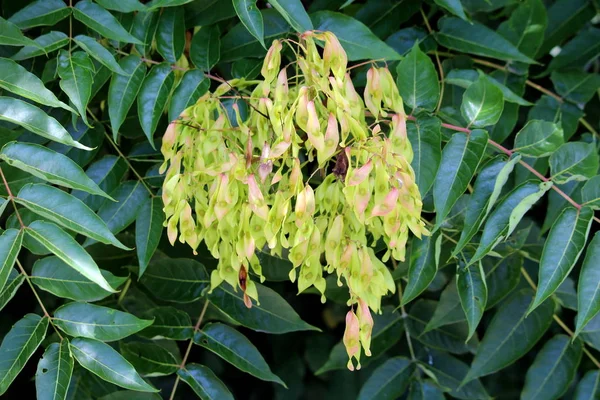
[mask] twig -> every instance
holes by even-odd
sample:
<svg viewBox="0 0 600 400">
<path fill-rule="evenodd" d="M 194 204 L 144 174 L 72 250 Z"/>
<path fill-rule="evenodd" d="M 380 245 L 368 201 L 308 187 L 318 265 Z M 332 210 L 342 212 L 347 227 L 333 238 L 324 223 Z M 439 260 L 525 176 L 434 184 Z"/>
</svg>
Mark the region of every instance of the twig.
<svg viewBox="0 0 600 400">
<path fill-rule="evenodd" d="M 194 334 L 199 330 L 202 322 L 206 313 L 209 302 L 209 300 L 207 299 L 201 312 L 197 322 L 194 328 Z M 189 342 L 181 364 L 179 369 L 185 369 L 185 366 L 190 353 L 194 343 L 193 338 Z M 173 388 L 170 395 L 169 400 L 173 400 L 175 396 L 176 392 L 180 379 L 179 375 L 177 375 L 174 384 Z"/>
</svg>

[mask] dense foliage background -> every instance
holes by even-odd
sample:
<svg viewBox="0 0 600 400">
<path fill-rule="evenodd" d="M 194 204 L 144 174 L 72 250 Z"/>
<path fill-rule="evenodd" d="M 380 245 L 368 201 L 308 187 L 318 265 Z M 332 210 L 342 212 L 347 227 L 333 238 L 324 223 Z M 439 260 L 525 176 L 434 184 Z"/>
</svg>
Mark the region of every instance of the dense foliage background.
<svg viewBox="0 0 600 400">
<path fill-rule="evenodd" d="M 268 0 L 70 0 L 2 1 L 0 29 L 0 156 L 2 231 L 0 238 L 0 393 L 9 398 L 80 399 L 238 398 L 459 399 L 583 399 L 600 398 L 600 242 L 594 210 L 600 208 L 598 133 L 600 122 L 600 29 L 596 0 Z M 384 300 L 384 313 L 376 316 L 370 358 L 363 355 L 361 371 L 349 372 L 342 337 L 348 292 L 328 277 L 327 303 L 322 305 L 317 292 L 300 294 L 287 280 L 290 262 L 260 253 L 267 281 L 258 287 L 261 305 L 246 309 L 241 295 L 225 283 L 207 297 L 208 275 L 217 263 L 202 246 L 196 255 L 185 245 L 170 246 L 163 231 L 159 143 L 169 121 L 224 79 L 257 77 L 270 41 L 313 29 L 333 31 L 348 53 L 354 85 L 364 87 L 368 59 L 391 68 L 409 115 L 408 133 L 415 155 L 412 162 L 433 236 L 410 241 L 406 262 L 389 264 L 400 292 Z"/>
</svg>

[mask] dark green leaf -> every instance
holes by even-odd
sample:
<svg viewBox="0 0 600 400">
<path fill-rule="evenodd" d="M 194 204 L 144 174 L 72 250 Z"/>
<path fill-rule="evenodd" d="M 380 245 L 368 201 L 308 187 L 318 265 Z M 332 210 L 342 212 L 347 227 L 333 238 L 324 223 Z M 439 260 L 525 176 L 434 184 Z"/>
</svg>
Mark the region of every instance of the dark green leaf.
<svg viewBox="0 0 600 400">
<path fill-rule="evenodd" d="M 163 10 L 160 16 L 156 33 L 156 42 L 157 50 L 166 61 L 170 63 L 176 63 L 182 55 L 185 44 L 185 33 L 184 10 L 180 7 L 171 7 Z"/>
<path fill-rule="evenodd" d="M 8 281 L 14 265 L 21 248 L 23 239 L 23 230 L 7 229 L 0 236 L 0 293 L 3 291 Z"/>
<path fill-rule="evenodd" d="M 158 22 L 160 15 L 160 11 L 143 11 L 135 13 L 132 24 L 131 34 L 139 39 L 145 45 L 136 45 L 136 49 L 144 56 L 148 56 L 151 49 L 155 33 L 158 26 Z"/>
<path fill-rule="evenodd" d="M 564 144 L 564 136 L 562 128 L 558 125 L 547 121 L 535 120 L 530 120 L 516 135 L 514 146 L 516 151 L 524 155 L 534 157 L 545 157 L 550 155 Z"/>
<path fill-rule="evenodd" d="M 69 346 L 69 342 L 66 338 L 57 343 L 53 343 L 48 346 L 37 366 L 35 381 L 37 395 L 37 399 L 42 400 L 64 400 L 66 397 L 74 366 L 74 361 L 70 353 Z"/>
<path fill-rule="evenodd" d="M 194 334 L 194 343 L 206 348 L 233 365 L 237 368 L 254 376 L 262 380 L 278 383 L 286 387 L 282 380 L 276 375 L 272 373 L 268 365 L 260 353 L 252 343 L 242 334 L 235 329 L 220 323 L 210 323 Z"/>
<path fill-rule="evenodd" d="M 21 32 L 18 26 L 0 17 L 0 45 L 9 46 L 26 46 L 26 45 L 38 47 L 36 42 L 24 36 Z"/>
<path fill-rule="evenodd" d="M 255 304 L 249 309 L 245 306 L 241 290 L 235 290 L 228 284 L 224 282 L 216 288 L 209 296 L 209 300 L 219 309 L 235 321 L 251 329 L 258 331 L 278 334 L 296 331 L 313 330 L 319 330 L 319 329 L 302 321 L 298 315 L 290 305 L 279 295 L 271 289 L 258 283 L 255 283 L 261 304 Z M 147 271 L 142 280 L 148 276 Z M 208 284 L 207 280 L 204 284 Z"/>
<path fill-rule="evenodd" d="M 88 0 L 78 1 L 73 10 L 73 16 L 80 21 L 104 37 L 117 41 L 135 44 L 144 44 L 133 36 L 128 33 L 125 29 L 113 15 L 102 7 Z"/>
<path fill-rule="evenodd" d="M 106 280 L 93 259 L 72 237 L 57 226 L 51 223 L 40 220 L 30 224 L 26 230 L 28 235 L 39 242 L 46 248 L 71 267 L 92 281 L 105 290 L 112 292 L 116 291 Z"/>
<path fill-rule="evenodd" d="M 465 13 L 462 5 L 460 0 L 434 0 L 436 4 L 442 7 L 464 20 L 468 21 L 468 18 Z"/>
<path fill-rule="evenodd" d="M 481 128 L 486 126 L 493 125 L 498 121 L 502 113 L 504 105 L 504 100 L 502 91 L 493 84 L 485 77 L 480 77 L 477 81 L 470 85 L 464 93 L 461 108 L 461 113 L 467 122 L 469 127 L 472 126 L 477 128 Z"/>
<path fill-rule="evenodd" d="M 404 305 L 413 300 L 429 286 L 435 277 L 438 268 L 439 258 L 439 249 L 436 249 L 436 245 L 437 237 L 431 236 L 424 236 L 420 241 L 415 237 L 412 241 L 409 262 L 408 283 L 404 290 L 401 302 Z"/>
<path fill-rule="evenodd" d="M 120 344 L 120 349 L 124 358 L 131 363 L 138 372 L 143 376 L 151 377 L 169 375 L 176 373 L 181 364 L 181 360 L 177 358 L 169 351 L 158 344 L 142 342 L 129 342 Z"/>
<path fill-rule="evenodd" d="M 508 102 L 528 106 L 533 105 L 515 93 L 508 87 L 506 85 L 491 77 L 473 69 L 453 69 L 447 74 L 445 82 L 447 83 L 467 89 L 471 84 L 479 79 L 485 79 L 494 86 L 501 90 L 505 101 Z"/>
<path fill-rule="evenodd" d="M 104 243 L 113 245 L 124 250 L 130 250 L 117 239 L 99 217 L 81 201 L 73 196 L 57 188 L 42 184 L 27 184 L 18 193 L 16 201 L 27 208 L 49 220 L 61 225 L 71 230 Z"/>
<path fill-rule="evenodd" d="M 13 269 L 10 274 L 7 282 L 4 288 L 0 293 L 0 310 L 2 310 L 6 304 L 10 301 L 24 281 L 25 280 L 25 276 L 21 274 L 17 273 L 17 271 Z"/>
<path fill-rule="evenodd" d="M 234 398 L 225 384 L 218 379 L 211 369 L 205 366 L 197 364 L 188 364 L 177 372 L 177 375 L 192 388 L 195 393 L 203 400 L 210 400 L 214 399 L 225 400 L 234 400 Z"/>
<path fill-rule="evenodd" d="M 582 201 L 584 205 L 596 210 L 600 208 L 600 176 L 595 176 L 587 181 L 581 190 L 581 195 Z"/>
<path fill-rule="evenodd" d="M 408 388 L 416 366 L 408 359 L 404 357 L 394 357 L 389 359 L 377 368 L 373 372 L 363 385 L 358 396 L 358 400 L 395 399 L 400 397 Z"/>
<path fill-rule="evenodd" d="M 39 26 L 50 26 L 54 25 L 58 22 L 70 15 L 71 11 L 62 0 L 36 0 L 18 11 L 9 18 L 8 21 L 14 24 L 19 28 L 23 30 Z"/>
<path fill-rule="evenodd" d="M 138 114 L 142 128 L 151 145 L 154 146 L 153 134 L 163 113 L 173 86 L 175 79 L 171 66 L 167 63 L 161 63 L 153 67 L 145 79 L 140 90 L 137 100 Z"/>
<path fill-rule="evenodd" d="M 128 170 L 128 168 L 123 158 L 117 157 L 112 155 L 108 155 L 95 162 L 87 169 L 86 174 L 101 190 L 109 193 L 115 190 L 118 186 Z M 88 192 L 74 190 L 72 194 L 81 200 L 93 210 L 95 211 L 99 209 L 105 200 L 105 198 L 101 196 L 89 194 Z"/>
<path fill-rule="evenodd" d="M 45 113 L 39 108 L 16 98 L 0 96 L 0 120 L 7 121 L 19 125 L 28 130 L 42 137 L 67 145 L 76 147 L 85 150 L 92 150 L 89 148 L 74 140 L 58 121 Z"/>
<path fill-rule="evenodd" d="M 27 314 L 21 319 L 15 323 L 3 339 L 0 348 L 0 395 L 4 394 L 30 358 L 44 339 L 49 321 L 47 317 L 43 318 L 35 314 Z"/>
<path fill-rule="evenodd" d="M 260 42 L 262 46 L 266 48 L 264 38 L 264 25 L 262 15 L 256 6 L 256 0 L 233 0 L 233 5 L 236 12 L 241 21 L 248 31 Z"/>
<path fill-rule="evenodd" d="M 210 85 L 209 79 L 205 77 L 204 73 L 199 70 L 192 70 L 187 71 L 174 91 L 168 106 L 169 110 L 168 115 L 169 121 L 174 121 L 186 109 L 196 103 L 199 98 L 207 92 Z"/>
<path fill-rule="evenodd" d="M 537 355 L 533 363 L 527 372 L 525 379 L 525 384 L 521 394 L 521 400 L 540 399 L 559 399 L 565 393 L 575 376 L 582 354 L 583 346 L 581 340 L 576 340 L 571 343 L 571 338 L 565 335 L 556 335 L 546 343 Z"/>
<path fill-rule="evenodd" d="M 464 227 L 459 240 L 452 253 L 455 257 L 469 242 L 478 231 L 500 195 L 502 190 L 515 166 L 520 160 L 520 156 L 516 155 L 505 161 L 499 158 L 494 159 L 484 166 L 477 177 L 465 214 Z"/>
<path fill-rule="evenodd" d="M 551 75 L 552 81 L 557 92 L 561 97 L 566 98 L 576 103 L 585 103 L 592 99 L 592 98 L 600 87 L 600 75 L 596 73 L 587 73 L 576 71 L 567 71 L 561 72 L 557 71 L 553 71 Z"/>
<path fill-rule="evenodd" d="M 96 2 L 106 9 L 120 12 L 124 13 L 128 13 L 138 11 L 143 11 L 147 8 L 137 0 L 96 0 Z"/>
<path fill-rule="evenodd" d="M 598 284 L 600 281 L 600 272 L 597 267 L 600 260 L 600 233 L 597 232 L 588 246 L 581 270 L 578 287 L 578 309 L 575 334 L 579 334 L 582 330 L 589 322 L 593 318 L 597 315 L 600 310 L 600 288 Z"/>
<path fill-rule="evenodd" d="M 538 57 L 547 53 L 556 46 L 562 43 L 564 39 L 579 31 L 595 14 L 595 10 L 593 4 L 588 0 L 557 0 L 548 10 L 548 26 L 552 28 L 546 30 L 542 47 L 538 50 Z"/>
<path fill-rule="evenodd" d="M 454 134 L 444 148 L 442 152 L 442 157 L 433 187 L 433 195 L 436 212 L 436 227 L 440 226 L 458 199 L 466 190 L 469 183 L 474 175 L 486 149 L 488 138 L 487 132 L 482 130 L 474 130 L 468 135 L 464 133 L 460 132 Z"/>
<path fill-rule="evenodd" d="M 214 25 L 202 28 L 194 35 L 191 44 L 190 57 L 195 66 L 202 71 L 208 71 L 214 67 L 219 62 L 220 56 L 220 49 L 221 45 L 220 36 L 221 33 L 218 25 Z"/>
<path fill-rule="evenodd" d="M 577 209 L 570 207 L 563 211 L 551 229 L 544 246 L 540 262 L 539 278 L 538 287 L 535 299 L 531 307 L 531 311 L 540 304 L 554 292 L 566 278 L 574 266 L 582 252 L 591 226 L 593 211 L 588 208 Z"/>
<path fill-rule="evenodd" d="M 402 57 L 394 50 L 374 35 L 368 27 L 351 17 L 340 13 L 329 11 L 319 11 L 310 15 L 316 30 L 323 31 L 329 31 L 335 34 L 339 40 L 347 54 L 349 62 L 364 59 L 386 59 L 387 61 L 398 60 Z"/>
<path fill-rule="evenodd" d="M 433 184 L 441 159 L 441 122 L 438 118 L 423 116 L 425 117 L 418 117 L 416 121 L 407 123 L 407 134 L 413 150 L 413 157 L 411 164 L 415 174 L 415 180 L 422 198 L 424 198 Z"/>
<path fill-rule="evenodd" d="M 103 289 L 80 273 L 71 268 L 57 257 L 51 256 L 36 261 L 33 267 L 31 277 L 32 282 L 40 288 L 53 294 L 58 297 L 71 299 L 78 301 L 89 301 L 89 302 L 101 300 L 112 294 L 112 293 Z M 122 285 L 127 279 L 127 277 L 117 277 L 105 270 L 99 270 L 110 286 L 116 288 Z"/>
<path fill-rule="evenodd" d="M 407 400 L 445 400 L 443 392 L 437 385 L 430 381 L 413 380 L 410 385 L 409 394 Z"/>
<path fill-rule="evenodd" d="M 158 307 L 147 310 L 144 314 L 145 317 L 154 319 L 154 323 L 139 333 L 139 335 L 155 340 L 163 338 L 177 340 L 184 340 L 192 338 L 194 329 L 189 315 L 185 312 L 173 307 Z"/>
<path fill-rule="evenodd" d="M 127 75 L 113 74 L 109 88 L 108 99 L 108 112 L 113 132 L 113 138 L 116 140 L 119 130 L 125 119 L 139 92 L 146 73 L 146 66 L 138 56 L 134 55 L 129 55 L 120 60 L 119 64 Z"/>
<path fill-rule="evenodd" d="M 570 142 L 564 144 L 550 156 L 549 160 L 552 177 L 552 181 L 559 183 L 565 183 L 572 180 L 582 181 L 587 180 L 595 176 L 600 166 L 599 158 L 595 143 L 575 142 Z"/>
<path fill-rule="evenodd" d="M 600 29 L 591 27 L 580 31 L 577 36 L 564 46 L 556 57 L 553 58 L 548 67 L 546 73 L 560 69 L 575 68 L 581 68 L 600 54 Z"/>
<path fill-rule="evenodd" d="M 486 309 L 490 309 L 496 305 L 515 289 L 519 283 L 521 274 L 521 268 L 523 265 L 523 257 L 518 253 L 513 253 L 507 257 L 501 258 L 495 258 L 487 257 L 482 260 L 483 267 L 485 272 L 488 291 L 488 299 Z"/>
<path fill-rule="evenodd" d="M 76 360 L 85 368 L 102 379 L 106 381 L 125 388 L 137 391 L 148 392 L 155 392 L 159 391 L 143 380 L 135 370 L 132 365 L 123 358 L 120 354 L 107 344 L 94 339 L 84 338 L 76 338 L 71 341 L 70 348 L 72 353 Z"/>
<path fill-rule="evenodd" d="M 438 76 L 434 65 L 430 58 L 420 50 L 419 45 L 415 44 L 411 50 L 398 65 L 397 70 L 397 84 L 399 92 L 405 104 L 413 109 L 420 108 L 431 111 L 435 110 L 440 94 L 440 88 L 438 80 Z"/>
<path fill-rule="evenodd" d="M 11 58 L 18 61 L 27 59 L 50 53 L 65 46 L 69 43 L 69 37 L 62 32 L 52 31 L 40 36 L 35 39 L 33 44 L 24 47 L 14 55 Z"/>
<path fill-rule="evenodd" d="M 69 111 L 75 111 L 70 107 L 59 100 L 51 91 L 47 89 L 39 78 L 12 60 L 4 58 L 0 58 L 0 69 L 4 72 L 0 78 L 0 87 L 18 95 L 34 101 L 38 103 L 52 107 L 59 107 Z"/>
<path fill-rule="evenodd" d="M 438 23 L 440 31 L 435 34 L 436 39 L 441 45 L 454 50 L 507 61 L 518 61 L 530 64 L 535 63 L 535 61 L 523 54 L 511 43 L 495 32 L 484 25 L 477 22 L 470 23 L 455 17 L 443 17 Z"/>
<path fill-rule="evenodd" d="M 554 309 L 554 305 L 551 301 L 543 303 L 527 316 L 527 311 L 534 295 L 530 290 L 524 289 L 514 295 L 500 307 L 487 328 L 486 333 L 479 347 L 468 373 L 463 382 L 468 382 L 473 379 L 493 373 L 511 364 L 528 352 L 543 335 L 551 324 Z"/>
<path fill-rule="evenodd" d="M 160 197 L 153 197 L 144 202 L 139 211 L 136 221 L 136 246 L 139 265 L 139 277 L 143 275 L 157 247 L 162 235 L 163 227 L 163 223 L 165 219 L 162 200 Z"/>
<path fill-rule="evenodd" d="M 576 106 L 567 102 L 558 102 L 558 100 L 552 97 L 544 95 L 536 103 L 534 107 L 532 107 L 528 115 L 528 119 L 539 119 L 557 123 L 560 123 L 563 129 L 565 140 L 568 140 L 575 132 L 579 123 L 579 119 L 583 117 L 583 111 Z"/>
<path fill-rule="evenodd" d="M 592 400 L 598 398 L 600 395 L 600 372 L 597 370 L 589 370 L 585 375 L 579 382 L 573 398 L 573 400 Z"/>
<path fill-rule="evenodd" d="M 425 333 L 442 326 L 464 321 L 466 320 L 465 314 L 461 307 L 461 303 L 455 279 L 453 279 L 441 293 L 439 302 L 437 304 L 432 316 L 423 331 Z"/>
<path fill-rule="evenodd" d="M 74 40 L 87 54 L 95 59 L 113 72 L 123 75 L 128 75 L 121 67 L 115 59 L 114 55 L 102 45 L 93 38 L 83 35 L 77 35 Z"/>
<path fill-rule="evenodd" d="M 146 271 L 140 279 L 140 283 L 148 289 L 154 297 L 162 300 L 186 303 L 192 302 L 199 299 L 209 284 L 209 276 L 202 264 L 191 259 L 175 259 L 163 258 L 150 263 Z"/>
<path fill-rule="evenodd" d="M 303 33 L 314 29 L 312 22 L 300 0 L 269 0 L 269 2 L 286 20 L 294 30 L 299 33 Z"/>
<path fill-rule="evenodd" d="M 523 54 L 531 58 L 535 58 L 544 38 L 544 32 L 546 31 L 547 21 L 546 9 L 542 0 L 526 0 L 519 5 L 515 10 L 510 13 L 510 18 L 499 25 L 498 33 L 510 41 Z"/>
<path fill-rule="evenodd" d="M 488 292 L 485 275 L 481 261 L 476 265 L 472 265 L 463 269 L 459 269 L 457 275 L 456 284 L 462 307 L 465 313 L 467 322 L 469 327 L 469 332 L 467 341 L 472 337 L 483 315 L 487 302 Z"/>
<path fill-rule="evenodd" d="M 514 189 L 502 200 L 490 215 L 485 224 L 479 245 L 474 256 L 471 258 L 470 263 L 473 263 L 480 259 L 493 249 L 497 245 L 506 239 L 513 231 L 524 215 L 552 186 L 550 182 L 535 183 L 531 181 L 527 181 Z"/>
</svg>

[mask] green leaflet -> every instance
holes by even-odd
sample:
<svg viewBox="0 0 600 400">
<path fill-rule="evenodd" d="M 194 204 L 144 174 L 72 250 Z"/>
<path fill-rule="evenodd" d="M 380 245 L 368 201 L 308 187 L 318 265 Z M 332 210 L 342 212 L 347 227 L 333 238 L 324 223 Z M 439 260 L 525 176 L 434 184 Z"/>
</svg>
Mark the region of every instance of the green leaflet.
<svg viewBox="0 0 600 400">
<path fill-rule="evenodd" d="M 182 7 L 171 7 L 163 10 L 160 16 L 156 32 L 156 43 L 158 52 L 162 55 L 165 60 L 170 63 L 176 63 L 182 55 L 185 44 L 185 34 L 184 11 Z"/>
<path fill-rule="evenodd" d="M 453 279 L 442 292 L 431 318 L 422 332 L 425 333 L 442 326 L 464 321 L 467 319 L 461 305 L 461 301 L 458 292 L 457 284 L 455 279 Z"/>
<path fill-rule="evenodd" d="M 0 293 L 3 291 L 8 281 L 22 244 L 23 238 L 23 230 L 7 229 L 0 236 Z"/>
<path fill-rule="evenodd" d="M 207 92 L 210 85 L 209 79 L 205 77 L 204 73 L 199 70 L 191 70 L 186 72 L 181 81 L 177 86 L 172 95 L 170 101 L 168 108 L 168 117 L 170 122 L 174 121 L 185 109 L 194 104 L 195 104 L 198 99 Z"/>
<path fill-rule="evenodd" d="M 220 38 L 221 32 L 218 25 L 212 25 L 201 29 L 195 34 L 192 40 L 190 53 L 190 57 L 195 66 L 202 71 L 208 71 L 214 67 L 220 60 L 220 50 L 221 42 Z M 201 72 L 199 71 L 189 71 L 185 74 L 187 75 L 193 72 Z M 174 118 L 170 117 L 171 121 Z"/>
<path fill-rule="evenodd" d="M 109 88 L 108 99 L 108 112 L 113 133 L 113 140 L 117 140 L 119 130 L 136 98 L 141 87 L 146 74 L 146 66 L 138 56 L 134 55 L 129 55 L 120 60 L 119 64 L 123 70 L 127 73 L 127 75 L 113 74 Z"/>
<path fill-rule="evenodd" d="M 469 328 L 469 333 L 466 342 L 470 339 L 474 333 L 482 317 L 486 307 L 488 292 L 485 276 L 481 261 L 476 265 L 472 265 L 463 269 L 458 268 L 456 282 L 457 288 L 461 304 L 464 311 Z"/>
<path fill-rule="evenodd" d="M 397 70 L 397 83 L 399 92 L 405 104 L 413 109 L 420 108 L 427 110 L 432 111 L 436 108 L 440 94 L 440 89 L 437 72 L 432 61 L 425 53 L 421 51 L 417 43 L 398 65 Z"/>
<path fill-rule="evenodd" d="M 178 371 L 177 374 L 184 382 L 188 384 L 201 399 L 205 399 L 234 400 L 233 396 L 228 389 L 225 384 L 218 379 L 211 369 L 205 366 L 197 364 L 186 364 L 186 366 Z"/>
<path fill-rule="evenodd" d="M 587 207 L 580 210 L 570 207 L 563 211 L 549 232 L 540 261 L 538 287 L 535 298 L 530 310 L 534 309 L 552 294 L 566 278 L 574 266 L 582 252 L 591 226 L 593 211 Z"/>
<path fill-rule="evenodd" d="M 69 340 L 65 338 L 58 343 L 53 343 L 48 346 L 37 366 L 35 381 L 37 395 L 37 399 L 42 400 L 54 400 L 66 398 L 74 366 L 74 362 L 69 349 Z"/>
<path fill-rule="evenodd" d="M 491 83 L 489 79 L 484 76 L 480 76 L 478 80 L 471 84 L 464 93 L 461 108 L 461 114 L 467 122 L 468 127 L 482 128 L 486 126 L 493 125 L 498 121 L 502 113 L 504 105 L 504 97 L 501 90 L 495 85 Z"/>
<path fill-rule="evenodd" d="M 91 97 L 92 85 L 94 73 L 94 66 L 88 55 L 84 52 L 79 51 L 71 53 L 61 50 L 58 57 L 58 74 L 61 78 L 60 82 L 60 86 L 77 109 L 79 114 L 87 125 L 90 125 L 87 119 L 87 114 L 86 109 Z"/>
<path fill-rule="evenodd" d="M 272 0 L 270 2 L 275 8 L 298 33 L 303 33 L 314 29 L 312 22 L 303 5 L 300 0 Z"/>
<path fill-rule="evenodd" d="M 18 61 L 27 59 L 47 54 L 66 46 L 69 42 L 69 38 L 65 33 L 57 31 L 53 31 L 40 36 L 35 39 L 32 44 L 24 47 L 14 55 L 11 58 Z"/>
<path fill-rule="evenodd" d="M 385 398 L 398 398 L 407 390 L 416 366 L 408 359 L 404 357 L 394 357 L 389 359 L 377 368 L 373 372 L 362 387 L 357 400 L 369 400 Z"/>
<path fill-rule="evenodd" d="M 545 157 L 554 153 L 558 148 L 564 144 L 564 134 L 562 128 L 556 124 L 547 121 L 535 120 L 530 120 L 517 134 L 515 140 L 515 148 L 514 150 L 526 156 L 537 157 Z"/>
<path fill-rule="evenodd" d="M 256 6 L 256 0 L 233 0 L 233 5 L 237 15 L 246 28 L 261 44 L 265 48 L 267 48 L 264 39 L 264 25 L 262 15 Z"/>
<path fill-rule="evenodd" d="M 91 2 L 90 0 L 84 0 L 76 3 L 73 9 L 73 16 L 78 20 L 97 32 L 104 37 L 114 40 L 129 43 L 142 45 L 143 43 L 133 36 L 129 34 L 112 14 L 99 5 Z"/>
<path fill-rule="evenodd" d="M 173 354 L 165 348 L 157 344 L 142 342 L 129 342 L 125 343 L 121 342 L 119 347 L 124 358 L 133 365 L 136 370 L 143 376 L 152 377 L 170 375 L 174 373 L 179 369 L 181 362 L 180 357 Z"/>
<path fill-rule="evenodd" d="M 154 323 L 138 333 L 139 335 L 150 339 L 158 339 L 163 338 L 177 340 L 184 340 L 192 338 L 194 330 L 190 317 L 188 314 L 174 307 L 157 307 L 146 310 L 144 316 L 149 319 L 152 318 Z"/>
<path fill-rule="evenodd" d="M 162 63 L 153 67 L 144 80 L 137 98 L 138 114 L 142 128 L 150 144 L 154 147 L 154 143 L 153 134 L 157 127 L 159 119 L 162 115 L 175 80 L 173 72 L 170 65 L 166 63 Z"/>
<path fill-rule="evenodd" d="M 424 116 L 419 118 L 414 122 L 407 123 L 407 135 L 412 147 L 414 156 L 411 165 L 415 173 L 415 182 L 417 183 L 422 199 L 426 195 L 433 184 L 436 176 L 441 159 L 441 121 L 437 118 Z"/>
<path fill-rule="evenodd" d="M 163 206 L 162 199 L 158 197 L 152 197 L 145 201 L 142 205 L 138 213 L 136 221 L 136 246 L 138 259 L 140 268 L 139 271 L 139 277 L 141 278 L 151 259 L 158 246 L 163 230 L 163 222 L 165 218 L 163 210 Z"/>
<path fill-rule="evenodd" d="M 18 11 L 7 20 L 21 29 L 27 29 L 39 26 L 51 26 L 70 15 L 71 11 L 62 0 L 36 0 Z"/>
<path fill-rule="evenodd" d="M 549 157 L 549 161 L 552 181 L 559 183 L 565 183 L 573 180 L 582 181 L 587 180 L 595 176 L 600 166 L 599 158 L 595 143 L 573 142 L 568 142 L 563 145 Z"/>
<path fill-rule="evenodd" d="M 203 291 L 208 287 L 209 281 L 209 276 L 202 264 L 191 259 L 176 259 L 162 258 L 150 263 L 145 272 L 140 278 L 140 283 L 150 291 L 156 298 L 168 301 L 179 302 L 183 303 L 196 301 L 202 297 Z"/>
<path fill-rule="evenodd" d="M 21 32 L 18 26 L 0 17 L 0 45 L 11 46 L 24 46 L 28 45 L 38 47 L 36 42 L 24 36 Z"/>
<path fill-rule="evenodd" d="M 0 346 L 0 395 L 5 393 L 11 384 L 44 339 L 49 321 L 47 317 L 43 318 L 35 314 L 27 314 L 21 319 L 15 323 L 8 333 L 4 337 Z"/>
<path fill-rule="evenodd" d="M 579 334 L 596 314 L 600 311 L 600 286 L 598 283 L 600 280 L 599 272 L 597 266 L 600 259 L 600 233 L 597 232 L 587 247 L 586 255 L 581 268 L 577 292 L 578 296 L 576 325 L 575 336 Z"/>
<path fill-rule="evenodd" d="M 0 312 L 12 298 L 16 293 L 20 286 L 21 286 L 25 279 L 24 275 L 20 274 L 14 269 L 10 273 L 6 284 L 5 284 L 4 288 L 0 293 Z"/>
<path fill-rule="evenodd" d="M 592 399 L 600 395 L 600 374 L 598 370 L 589 370 L 585 375 L 579 382 L 574 396 L 574 400 L 587 400 Z"/>
<path fill-rule="evenodd" d="M 439 250 L 436 245 L 439 235 L 435 236 L 425 236 L 420 240 L 414 237 L 411 243 L 411 248 L 409 262 L 408 282 L 406 287 L 403 292 L 401 303 L 404 305 L 413 300 L 427 288 L 434 279 L 438 269 L 439 259 Z"/>
<path fill-rule="evenodd" d="M 88 36 L 82 35 L 77 35 L 74 40 L 88 55 L 92 57 L 112 71 L 118 74 L 125 75 L 127 74 L 120 66 L 112 53 L 94 39 Z"/>
<path fill-rule="evenodd" d="M 194 334 L 194 343 L 206 348 L 233 365 L 239 369 L 252 375 L 260 379 L 277 383 L 286 387 L 285 383 L 277 376 L 272 373 L 268 365 L 254 345 L 242 334 L 235 329 L 220 323 L 209 323 Z"/>
</svg>

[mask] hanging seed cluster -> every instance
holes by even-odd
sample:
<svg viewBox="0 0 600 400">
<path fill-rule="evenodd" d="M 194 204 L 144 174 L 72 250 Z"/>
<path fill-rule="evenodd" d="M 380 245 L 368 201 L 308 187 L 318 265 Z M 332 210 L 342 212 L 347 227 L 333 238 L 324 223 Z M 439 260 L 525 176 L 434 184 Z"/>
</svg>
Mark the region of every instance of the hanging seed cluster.
<svg viewBox="0 0 600 400">
<path fill-rule="evenodd" d="M 410 163 L 413 155 L 406 133 L 406 119 L 401 98 L 388 68 L 372 68 L 368 71 L 366 88 L 362 97 L 356 92 L 347 70 L 347 56 L 336 37 L 331 32 L 305 32 L 298 42 L 274 41 L 266 56 L 259 81 L 231 80 L 222 84 L 212 93 L 207 93 L 170 125 L 163 138 L 162 150 L 165 160 L 161 172 L 167 171 L 162 194 L 169 240 L 173 243 L 178 239 L 195 249 L 203 241 L 219 263 L 211 275 L 211 290 L 224 281 L 244 292 L 244 302 L 251 308 L 253 299 L 258 302 L 256 286 L 249 276 L 250 270 L 264 281 L 256 251 L 261 250 L 280 257 L 287 257 L 293 265 L 289 278 L 298 282 L 299 293 L 312 286 L 320 291 L 324 303 L 326 284 L 324 274 L 337 274 L 338 285 L 347 284 L 350 296 L 344 341 L 349 357 L 348 367 L 353 370 L 353 356 L 360 367 L 361 346 L 368 357 L 373 323 L 370 310 L 380 312 L 382 296 L 395 291 L 395 283 L 385 263 L 390 257 L 403 261 L 409 230 L 418 237 L 428 233 L 420 218 L 422 203 Z M 284 44 L 296 55 L 296 61 L 282 68 L 281 55 Z M 380 261 L 372 247 L 379 241 L 385 242 L 388 250 Z M 239 106 L 240 100 L 232 103 L 231 98 L 242 99 L 248 104 L 247 116 Z M 324 45 L 322 55 L 317 48 L 317 42 Z"/>
</svg>

